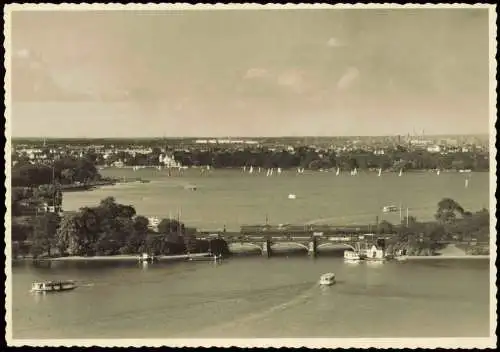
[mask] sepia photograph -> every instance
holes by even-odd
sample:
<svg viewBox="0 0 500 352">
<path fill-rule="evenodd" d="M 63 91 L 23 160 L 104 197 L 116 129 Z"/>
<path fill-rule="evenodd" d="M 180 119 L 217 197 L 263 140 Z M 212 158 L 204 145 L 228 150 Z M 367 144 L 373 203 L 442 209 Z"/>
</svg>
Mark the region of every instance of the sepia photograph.
<svg viewBox="0 0 500 352">
<path fill-rule="evenodd" d="M 496 99 L 496 5 L 399 5 L 385 3 L 365 5 L 201 5 L 5 4 L 5 207 L 6 339 L 8 346 L 133 346 L 340 347 L 379 348 L 428 347 L 483 348 L 496 346 Z"/>
</svg>

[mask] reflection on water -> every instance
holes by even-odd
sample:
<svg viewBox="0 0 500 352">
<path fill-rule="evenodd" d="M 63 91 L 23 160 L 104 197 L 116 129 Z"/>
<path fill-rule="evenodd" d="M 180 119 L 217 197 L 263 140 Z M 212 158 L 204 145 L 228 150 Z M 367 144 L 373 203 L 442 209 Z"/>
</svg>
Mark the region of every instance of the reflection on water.
<svg viewBox="0 0 500 352">
<path fill-rule="evenodd" d="M 198 337 L 295 337 L 299 336 L 332 337 L 367 337 L 484 336 L 488 335 L 489 307 L 488 300 L 489 284 L 488 261 L 474 260 L 408 262 L 404 265 L 394 262 L 388 262 L 381 265 L 343 263 L 342 258 L 320 257 L 314 260 L 307 257 L 281 257 L 268 259 L 258 256 L 233 258 L 220 263 L 206 262 L 161 262 L 144 265 L 136 263 L 82 262 L 55 263 L 51 266 L 20 263 L 13 265 L 13 330 L 15 338 L 119 338 L 125 336 L 133 338 Z M 79 285 L 74 291 L 49 294 L 30 294 L 31 281 L 49 279 L 75 279 Z M 325 272 L 335 272 L 338 283 L 329 287 L 319 287 L 318 278 Z"/>
</svg>

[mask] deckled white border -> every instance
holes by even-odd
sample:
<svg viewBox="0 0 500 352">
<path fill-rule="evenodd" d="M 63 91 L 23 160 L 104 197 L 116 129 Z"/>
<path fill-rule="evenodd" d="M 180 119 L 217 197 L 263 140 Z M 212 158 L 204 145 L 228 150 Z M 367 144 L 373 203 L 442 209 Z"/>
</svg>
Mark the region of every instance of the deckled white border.
<svg viewBox="0 0 500 352">
<path fill-rule="evenodd" d="M 496 63 L 495 56 L 497 48 L 496 37 L 497 31 L 495 5 L 487 4 L 438 4 L 434 5 L 424 4 L 408 4 L 404 5 L 388 3 L 380 4 L 293 4 L 280 5 L 274 4 L 263 5 L 257 4 L 202 4 L 194 5 L 182 3 L 168 4 L 83 4 L 10 4 L 4 6 L 5 64 L 6 73 L 4 85 L 5 89 L 5 113 L 6 123 L 5 130 L 6 144 L 5 148 L 6 198 L 5 205 L 7 209 L 4 223 L 6 227 L 5 240 L 6 244 L 5 253 L 6 258 L 5 273 L 7 278 L 5 287 L 6 301 L 6 341 L 9 346 L 71 346 L 134 347 L 145 346 L 158 347 L 162 346 L 181 347 L 215 346 L 220 347 L 298 347 L 321 348 L 351 347 L 364 348 L 372 347 L 381 348 L 480 348 L 495 347 L 497 339 L 495 333 L 497 317 L 496 308 L 496 234 L 496 200 L 495 196 L 496 186 L 496 150 L 495 146 L 496 136 L 495 124 L 497 111 L 496 104 Z M 419 338 L 405 339 L 383 338 L 353 338 L 330 339 L 320 338 L 280 339 L 84 339 L 13 340 L 12 335 L 12 284 L 10 219 L 11 215 L 10 203 L 11 165 L 11 114 L 10 63 L 11 33 L 10 12 L 25 10 L 33 11 L 82 10 L 152 10 L 244 10 L 271 9 L 275 10 L 286 9 L 400 9 L 403 8 L 427 9 L 472 8 L 484 8 L 489 10 L 490 66 L 490 212 L 491 221 L 490 256 L 490 338 Z"/>
</svg>

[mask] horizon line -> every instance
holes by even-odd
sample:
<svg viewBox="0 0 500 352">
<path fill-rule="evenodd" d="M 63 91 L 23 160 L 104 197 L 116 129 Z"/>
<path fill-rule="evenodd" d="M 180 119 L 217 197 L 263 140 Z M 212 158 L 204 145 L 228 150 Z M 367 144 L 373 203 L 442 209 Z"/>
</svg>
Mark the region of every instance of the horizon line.
<svg viewBox="0 0 500 352">
<path fill-rule="evenodd" d="M 158 139 L 233 139 L 258 139 L 281 138 L 285 139 L 296 138 L 341 138 L 364 137 L 426 137 L 430 137 L 453 136 L 457 137 L 472 136 L 489 136 L 489 133 L 486 132 L 482 133 L 453 133 L 447 134 L 439 133 L 414 134 L 409 133 L 403 134 L 371 135 L 296 135 L 298 136 L 290 135 L 251 136 L 239 136 L 235 135 L 229 136 L 205 136 L 201 135 L 195 136 L 135 136 L 113 137 L 101 136 L 83 137 L 85 136 L 77 137 L 49 136 L 11 136 L 11 140 L 34 139 L 53 139 L 76 140 L 81 139 L 94 140 L 98 139 L 113 140 L 118 140 L 122 139 L 126 140 L 131 139 L 151 140 Z"/>
</svg>

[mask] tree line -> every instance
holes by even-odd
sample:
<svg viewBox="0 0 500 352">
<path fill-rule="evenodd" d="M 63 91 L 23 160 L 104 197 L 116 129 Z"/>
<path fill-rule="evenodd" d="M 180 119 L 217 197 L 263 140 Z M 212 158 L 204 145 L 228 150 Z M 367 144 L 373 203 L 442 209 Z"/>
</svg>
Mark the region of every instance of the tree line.
<svg viewBox="0 0 500 352">
<path fill-rule="evenodd" d="M 36 187 L 42 185 L 59 183 L 60 184 L 86 183 L 92 181 L 96 181 L 102 179 L 96 167 L 95 162 L 88 158 L 84 157 L 65 157 L 56 160 L 49 165 L 41 163 L 37 163 L 33 164 L 27 161 L 20 161 L 13 166 L 11 170 L 12 182 L 12 187 Z"/>
<path fill-rule="evenodd" d="M 277 150 L 262 147 L 254 149 L 235 150 L 220 148 L 214 148 L 207 150 L 179 150 L 172 152 L 174 160 L 184 166 L 210 166 L 216 168 L 240 168 L 246 166 L 289 169 L 294 168 L 319 169 L 339 168 L 347 170 L 357 169 L 376 169 L 381 168 L 385 170 L 404 168 L 406 170 L 423 170 L 434 169 L 451 170 L 468 169 L 476 171 L 487 171 L 489 167 L 489 154 L 470 152 L 457 152 L 448 154 L 432 153 L 424 150 L 420 151 L 412 151 L 402 147 L 387 151 L 381 155 L 371 151 L 359 150 L 340 152 L 332 150 L 317 150 L 313 148 L 305 147 L 298 148 L 293 151 L 285 149 Z M 122 161 L 125 165 L 132 166 L 138 165 L 153 166 L 160 164 L 159 157 L 161 153 L 160 148 L 154 148 L 152 152 L 148 154 L 137 153 L 133 154 L 122 151 L 108 157 L 105 163 L 111 163 L 115 161 Z M 97 164 L 104 164 L 104 159 L 95 156 Z"/>
<path fill-rule="evenodd" d="M 447 242 L 478 242 L 489 243 L 490 233 L 490 215 L 488 209 L 484 209 L 474 212 L 467 211 L 456 201 L 450 198 L 443 198 L 437 205 L 437 210 L 434 216 L 436 221 L 428 221 L 420 222 L 414 217 L 403 218 L 401 224 L 395 225 L 388 222 L 381 222 L 381 233 L 396 233 L 395 242 L 390 246 L 393 248 L 406 249 L 410 255 L 432 255 Z M 486 254 L 490 251 L 485 247 L 481 249 L 481 254 Z"/>
<path fill-rule="evenodd" d="M 210 251 L 216 254 L 223 254 L 228 253 L 227 243 L 223 240 L 219 239 L 208 241 L 196 239 L 195 234 L 196 230 L 188 228 L 180 221 L 173 219 L 164 219 L 160 222 L 157 232 L 150 229 L 148 219 L 143 216 L 137 215 L 134 207 L 117 203 L 113 197 L 104 198 L 96 207 L 84 207 L 77 211 L 60 216 L 54 213 L 46 213 L 36 217 L 31 224 L 13 223 L 12 228 L 12 241 L 18 243 L 28 243 L 28 248 L 14 248 L 19 252 L 27 251 L 35 257 L 43 255 L 51 255 L 57 252 L 59 256 L 73 255 L 82 256 L 129 254 L 149 253 L 157 255 L 181 254 L 188 252 L 206 252 Z"/>
</svg>

